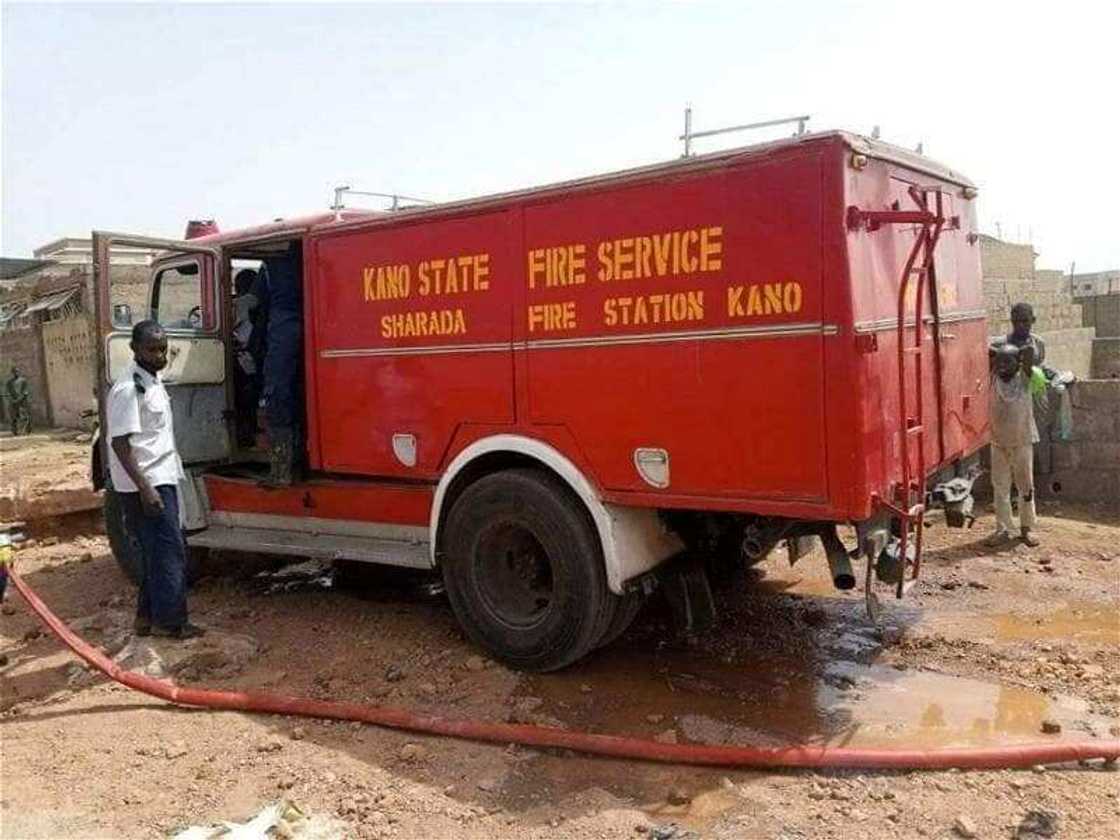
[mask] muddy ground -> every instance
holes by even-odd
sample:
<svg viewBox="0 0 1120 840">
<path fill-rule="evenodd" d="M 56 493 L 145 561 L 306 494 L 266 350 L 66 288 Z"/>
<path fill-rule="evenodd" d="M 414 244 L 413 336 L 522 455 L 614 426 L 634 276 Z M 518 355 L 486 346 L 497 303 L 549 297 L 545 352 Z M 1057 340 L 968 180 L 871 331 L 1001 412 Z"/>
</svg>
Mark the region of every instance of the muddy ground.
<svg viewBox="0 0 1120 840">
<path fill-rule="evenodd" d="M 889 601 L 883 631 L 868 624 L 861 596 L 832 591 L 820 556 L 810 556 L 790 570 L 780 552 L 718 593 L 722 616 L 716 626 L 692 638 L 675 635 L 662 602 L 652 599 L 623 639 L 560 674 L 520 675 L 484 659 L 463 639 L 444 599 L 401 581 L 376 580 L 364 590 L 334 587 L 328 570 L 308 564 L 250 578 L 212 573 L 190 593 L 194 619 L 210 628 L 215 649 L 188 660 L 176 676 L 181 682 L 410 707 L 448 716 L 533 722 L 680 742 L 926 746 L 1005 744 L 1120 736 L 1120 521 L 1098 509 L 1051 505 L 1042 507 L 1041 547 L 988 550 L 980 542 L 993 524 L 986 514 L 970 532 L 931 527 L 923 580 L 905 602 Z M 178 709 L 126 690 L 80 668 L 10 589 L 0 622 L 0 758 L 0 837 L 160 837 L 188 824 L 246 818 L 267 802 L 286 797 L 307 810 L 343 819 L 350 837 L 815 838 L 1015 836 L 1026 819 L 1040 837 L 1105 838 L 1120 836 L 1120 774 L 1099 764 L 996 772 L 766 772 L 657 765 L 417 736 L 367 726 Z M 19 571 L 57 612 L 111 652 L 125 645 L 132 590 L 117 569 L 94 515 L 82 514 L 36 524 L 34 545 L 18 552 Z"/>
</svg>

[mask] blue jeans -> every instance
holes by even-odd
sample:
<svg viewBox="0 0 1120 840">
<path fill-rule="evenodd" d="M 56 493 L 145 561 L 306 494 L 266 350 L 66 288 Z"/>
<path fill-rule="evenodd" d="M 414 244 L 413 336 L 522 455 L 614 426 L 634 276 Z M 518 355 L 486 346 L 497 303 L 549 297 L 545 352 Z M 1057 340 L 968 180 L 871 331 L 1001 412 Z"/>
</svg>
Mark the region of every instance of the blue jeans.
<svg viewBox="0 0 1120 840">
<path fill-rule="evenodd" d="M 120 492 L 127 527 L 137 538 L 141 548 L 143 579 L 140 586 L 137 608 L 137 618 L 165 629 L 175 629 L 187 623 L 186 582 L 186 551 L 180 527 L 177 488 L 172 485 L 161 485 L 154 488 L 163 502 L 163 511 L 152 518 L 144 513 L 138 492 Z"/>
</svg>

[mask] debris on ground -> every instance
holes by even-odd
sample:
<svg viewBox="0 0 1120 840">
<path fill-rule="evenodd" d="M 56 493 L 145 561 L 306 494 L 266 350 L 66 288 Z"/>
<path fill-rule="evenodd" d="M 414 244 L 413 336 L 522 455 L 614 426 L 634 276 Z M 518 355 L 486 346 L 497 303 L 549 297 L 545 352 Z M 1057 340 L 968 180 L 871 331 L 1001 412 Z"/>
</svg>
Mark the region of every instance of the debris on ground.
<svg viewBox="0 0 1120 840">
<path fill-rule="evenodd" d="M 330 816 L 306 813 L 291 801 L 284 800 L 267 805 L 246 823 L 223 822 L 217 825 L 201 826 L 195 825 L 174 834 L 170 840 L 271 840 L 275 838 L 286 838 L 290 840 L 335 840 L 348 835 L 348 824 Z"/>
</svg>

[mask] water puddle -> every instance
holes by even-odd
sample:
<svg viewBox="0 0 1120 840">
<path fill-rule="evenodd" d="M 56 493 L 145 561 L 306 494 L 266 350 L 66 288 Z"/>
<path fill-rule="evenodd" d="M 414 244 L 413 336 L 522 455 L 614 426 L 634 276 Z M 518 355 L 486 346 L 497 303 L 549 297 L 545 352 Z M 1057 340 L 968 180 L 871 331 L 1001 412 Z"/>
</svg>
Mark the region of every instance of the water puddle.
<svg viewBox="0 0 1120 840">
<path fill-rule="evenodd" d="M 1088 602 L 1070 602 L 1051 612 L 1038 616 L 1009 613 L 998 614 L 991 617 L 997 640 L 1063 639 L 1095 644 L 1120 645 L 1120 611 L 1107 605 Z"/>
</svg>

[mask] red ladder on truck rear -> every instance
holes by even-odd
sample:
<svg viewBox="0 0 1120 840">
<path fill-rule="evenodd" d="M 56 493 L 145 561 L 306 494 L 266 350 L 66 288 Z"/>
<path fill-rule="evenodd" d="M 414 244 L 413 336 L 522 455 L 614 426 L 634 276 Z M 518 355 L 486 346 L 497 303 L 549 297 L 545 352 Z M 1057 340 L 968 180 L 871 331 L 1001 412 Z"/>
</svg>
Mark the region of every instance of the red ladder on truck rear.
<svg viewBox="0 0 1120 840">
<path fill-rule="evenodd" d="M 959 218 L 947 219 L 944 214 L 943 191 L 938 187 L 912 185 L 908 192 L 918 209 L 905 211 L 897 207 L 882 211 L 866 211 L 853 206 L 848 209 L 848 226 L 853 229 L 865 226 L 868 231 L 874 231 L 886 224 L 907 224 L 917 226 L 915 239 L 904 266 L 898 289 L 897 318 L 897 336 L 901 462 L 901 478 L 893 500 L 877 499 L 878 503 L 896 516 L 899 523 L 899 555 L 901 566 L 896 585 L 896 597 L 900 598 L 915 582 L 920 572 L 926 482 L 923 357 L 924 322 L 923 303 L 932 269 L 935 249 L 943 228 L 959 226 Z M 912 360 L 916 390 L 912 414 L 907 389 L 907 360 Z M 913 296 L 913 315 L 907 313 L 911 277 L 917 278 Z M 917 469 L 912 468 L 911 441 L 917 441 Z M 911 322 L 914 328 L 912 343 L 908 344 L 906 330 Z M 931 316 L 935 332 L 939 315 L 934 307 Z M 914 559 L 909 561 L 908 554 L 913 532 Z M 912 569 L 909 581 L 906 575 L 907 565 Z M 874 558 L 868 558 L 869 567 Z"/>
</svg>

